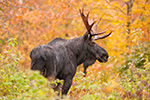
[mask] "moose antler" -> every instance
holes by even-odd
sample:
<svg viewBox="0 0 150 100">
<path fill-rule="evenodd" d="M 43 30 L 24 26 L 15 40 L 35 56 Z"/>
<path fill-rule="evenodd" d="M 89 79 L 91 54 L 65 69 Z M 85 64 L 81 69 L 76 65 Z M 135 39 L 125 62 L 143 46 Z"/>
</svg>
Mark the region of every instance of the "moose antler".
<svg viewBox="0 0 150 100">
<path fill-rule="evenodd" d="M 96 21 L 95 21 L 90 25 L 88 21 L 89 14 L 90 12 L 87 13 L 87 15 L 84 15 L 84 10 L 82 7 L 82 11 L 80 8 L 79 10 L 81 17 L 87 30 L 88 31 L 89 31 L 90 36 L 91 34 L 91 38 L 93 36 L 102 34 L 106 32 L 107 30 L 107 29 L 104 31 L 98 33 L 96 32 L 97 30 L 97 26 L 101 19 L 102 18 L 99 19 L 95 26 L 94 32 L 95 31 L 94 33 L 92 29 L 92 28 Z M 93 39 L 95 40 L 102 39 L 107 37 L 113 32 L 111 31 L 110 33 L 103 36 L 98 36 L 95 38 Z M 91 33 L 92 30 L 92 35 Z"/>
<path fill-rule="evenodd" d="M 87 30 L 90 31 L 92 27 L 96 21 L 95 21 L 90 25 L 89 26 L 88 17 L 90 12 L 88 12 L 88 13 L 85 17 L 84 13 L 84 9 L 82 7 L 82 11 L 80 8 L 79 10 L 81 17 L 85 25 Z"/>
</svg>

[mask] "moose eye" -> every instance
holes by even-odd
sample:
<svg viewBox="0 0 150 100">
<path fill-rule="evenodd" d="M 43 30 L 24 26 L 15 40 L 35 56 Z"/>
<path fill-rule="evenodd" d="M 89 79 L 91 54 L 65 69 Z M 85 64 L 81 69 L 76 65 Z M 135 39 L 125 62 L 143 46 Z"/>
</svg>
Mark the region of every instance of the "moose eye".
<svg viewBox="0 0 150 100">
<path fill-rule="evenodd" d="M 90 45 L 94 46 L 92 45 L 95 45 L 95 42 L 91 41 L 90 44 Z"/>
</svg>

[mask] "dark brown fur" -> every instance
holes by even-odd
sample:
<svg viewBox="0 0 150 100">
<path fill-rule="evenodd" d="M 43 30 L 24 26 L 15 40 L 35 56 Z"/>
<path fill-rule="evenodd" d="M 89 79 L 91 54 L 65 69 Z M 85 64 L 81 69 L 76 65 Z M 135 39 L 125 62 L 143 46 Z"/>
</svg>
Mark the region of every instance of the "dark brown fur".
<svg viewBox="0 0 150 100">
<path fill-rule="evenodd" d="M 83 62 L 83 67 L 84 67 L 84 76 L 86 76 L 86 73 L 87 73 L 86 71 L 88 67 L 89 66 L 91 65 L 94 64 L 97 59 L 96 59 L 97 58 L 91 55 L 89 55 L 87 54 L 86 60 Z M 49 43 L 47 43 L 48 45 L 54 46 L 60 43 L 62 43 L 66 41 L 65 39 L 62 39 L 62 38 L 56 38 L 51 41 Z M 45 70 L 42 72 L 45 73 Z M 101 59 L 100 62 L 102 62 Z M 101 48 L 101 47 L 100 47 Z M 100 49 L 101 50 L 101 49 Z"/>
</svg>

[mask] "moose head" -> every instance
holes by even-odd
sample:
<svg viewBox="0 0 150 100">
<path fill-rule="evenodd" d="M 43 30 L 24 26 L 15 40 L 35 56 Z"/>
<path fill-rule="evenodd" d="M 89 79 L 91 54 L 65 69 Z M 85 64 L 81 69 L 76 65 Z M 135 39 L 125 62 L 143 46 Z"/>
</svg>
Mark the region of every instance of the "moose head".
<svg viewBox="0 0 150 100">
<path fill-rule="evenodd" d="M 89 57 L 93 59 L 92 60 L 96 59 L 97 60 L 100 62 L 107 62 L 108 60 L 109 55 L 108 54 L 106 50 L 98 45 L 98 44 L 94 42 L 96 40 L 105 38 L 109 36 L 112 32 L 110 32 L 110 33 L 103 36 L 96 36 L 102 34 L 106 32 L 106 30 L 102 32 L 97 33 L 96 30 L 97 32 L 97 26 L 100 21 L 100 20 L 96 23 L 95 28 L 95 30 L 92 30 L 92 28 L 96 21 L 95 21 L 91 24 L 90 25 L 88 21 L 89 17 L 88 19 L 89 15 L 89 11 L 87 15 L 84 15 L 84 9 L 80 10 L 82 9 L 79 9 L 80 14 L 85 26 L 87 30 L 88 31 L 84 34 L 83 38 L 84 36 L 84 40 L 86 45 L 85 45 L 87 49 L 89 54 L 86 55 L 91 56 Z M 88 60 L 88 57 L 87 58 Z M 90 63 L 90 60 L 89 61 Z"/>
</svg>

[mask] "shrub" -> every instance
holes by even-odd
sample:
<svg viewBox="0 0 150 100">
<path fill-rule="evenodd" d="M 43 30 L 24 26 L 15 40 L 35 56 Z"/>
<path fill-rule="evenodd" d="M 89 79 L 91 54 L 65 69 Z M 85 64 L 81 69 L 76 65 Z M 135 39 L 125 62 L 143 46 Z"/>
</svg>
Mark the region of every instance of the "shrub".
<svg viewBox="0 0 150 100">
<path fill-rule="evenodd" d="M 51 100 L 58 98 L 58 97 L 54 91 L 50 88 L 50 83 L 47 81 L 48 80 L 41 75 L 40 75 L 38 71 L 31 71 L 28 69 L 25 71 L 21 70 L 21 67 L 18 67 L 18 64 L 21 58 L 20 52 L 19 54 L 15 49 L 14 49 L 17 44 L 16 40 L 14 38 L 10 39 L 9 40 L 8 50 L 3 53 L 4 54 L 0 54 L 0 61 L 1 59 L 0 66 L 0 99 L 5 99 L 5 100 L 9 99 L 14 100 L 21 100 L 25 99 L 34 100 L 38 99 L 40 100 L 53 99 Z"/>
<path fill-rule="evenodd" d="M 121 80 L 120 84 L 123 86 L 124 92 L 122 95 L 123 98 L 126 99 L 124 98 L 129 99 L 135 99 L 142 100 L 140 99 L 147 100 L 148 100 L 148 97 L 150 100 L 150 72 L 149 74 L 150 68 L 150 63 L 147 63 L 144 67 L 146 68 L 144 69 L 140 69 L 133 66 L 130 66 L 129 70 L 128 68 L 124 73 L 123 72 L 121 76 Z"/>
<path fill-rule="evenodd" d="M 132 52 L 128 53 L 127 53 L 123 56 L 125 63 L 123 63 L 121 69 L 119 70 L 120 74 L 120 78 L 121 78 L 120 84 L 121 84 L 124 90 L 124 93 L 122 94 L 122 98 L 131 99 L 140 99 L 138 100 L 144 99 L 144 100 L 149 98 L 150 100 L 150 72 L 149 74 L 150 68 L 150 51 L 149 53 L 150 48 L 148 43 L 140 42 L 142 43 L 138 43 L 138 45 L 133 46 L 130 51 Z"/>
<path fill-rule="evenodd" d="M 125 63 L 123 63 L 121 68 L 120 71 L 122 72 L 127 69 L 130 68 L 128 67 L 133 65 L 138 68 L 143 68 L 144 70 L 144 65 L 149 61 L 150 63 L 150 50 L 149 52 L 150 48 L 150 47 L 148 43 L 138 43 L 138 45 L 133 46 L 130 51 L 130 52 L 124 54 L 123 56 Z"/>
</svg>

